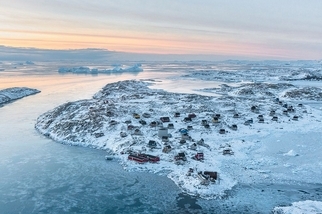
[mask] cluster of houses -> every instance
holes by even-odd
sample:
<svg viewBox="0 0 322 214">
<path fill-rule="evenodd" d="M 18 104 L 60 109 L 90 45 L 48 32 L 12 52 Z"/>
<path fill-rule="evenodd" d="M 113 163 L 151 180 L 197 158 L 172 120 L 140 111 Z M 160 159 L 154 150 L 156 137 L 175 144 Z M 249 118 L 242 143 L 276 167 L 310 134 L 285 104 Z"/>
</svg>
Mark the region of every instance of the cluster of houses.
<svg viewBox="0 0 322 214">
<path fill-rule="evenodd" d="M 282 114 L 288 117 L 292 116 L 290 114 L 297 112 L 293 106 L 286 103 L 284 103 L 278 98 L 277 98 L 273 101 L 277 104 L 281 106 L 282 110 Z M 279 120 L 276 110 L 271 110 L 269 114 L 270 117 L 271 115 L 271 120 L 273 121 L 277 121 Z M 264 115 L 260 114 L 257 116 L 258 122 L 259 123 L 263 123 L 265 122 L 264 117 Z M 254 105 L 254 106 L 251 107 L 251 111 L 255 113 L 259 113 L 259 107 Z M 253 119 L 249 119 L 251 120 L 246 120 L 244 124 L 247 125 L 249 125 L 253 123 Z M 299 120 L 299 116 L 297 115 L 293 115 L 292 120 L 297 121 Z M 298 103 L 298 107 L 302 108 L 303 106 L 304 105 L 300 103 L 299 105 Z"/>
<path fill-rule="evenodd" d="M 185 145 L 185 148 L 190 150 L 189 152 L 185 151 L 181 151 L 175 154 L 173 158 L 174 163 L 179 165 L 186 163 L 188 159 L 199 161 L 204 161 L 204 153 L 198 151 L 200 147 L 204 147 L 210 149 L 209 145 L 205 143 L 203 139 L 196 141 L 188 133 L 195 128 L 191 124 L 195 125 L 197 120 L 197 115 L 194 113 L 187 114 L 186 116 L 182 117 L 181 113 L 177 112 L 172 116 L 177 120 L 181 117 L 183 122 L 187 124 L 186 128 L 181 128 L 173 133 L 178 133 L 179 137 L 174 137 L 170 134 L 170 130 L 175 129 L 174 123 L 172 123 L 170 117 L 166 116 L 160 117 L 159 120 L 151 120 L 152 115 L 149 113 L 144 113 L 141 115 L 137 113 L 133 113 L 133 117 L 140 125 L 137 126 L 133 125 L 131 120 L 125 121 L 127 128 L 120 133 L 120 137 L 124 138 L 128 136 L 143 136 L 145 134 L 139 129 L 143 126 L 149 127 L 156 132 L 158 140 L 154 139 L 150 139 L 145 146 L 151 150 L 156 149 L 162 149 L 162 153 L 169 153 L 176 148 L 182 148 L 181 146 Z M 128 155 L 128 159 L 139 163 L 156 163 L 160 161 L 160 157 L 144 153 L 130 152 Z M 204 172 L 199 172 L 195 175 L 200 179 L 201 184 L 207 185 L 211 182 L 218 181 L 219 177 L 217 172 L 206 171 Z M 216 125 L 225 123 L 221 123 L 222 116 L 219 114 L 214 114 L 211 118 L 211 120 L 203 119 L 200 120 L 200 127 L 206 130 L 211 128 L 211 124 Z M 278 100 L 274 100 L 283 108 L 283 115 L 288 115 L 295 112 L 295 108 L 293 106 L 285 104 Z M 257 117 L 258 123 L 265 123 L 264 115 L 260 113 L 260 108 L 254 105 L 250 108 L 251 112 L 258 114 Z M 230 147 L 222 148 L 222 155 L 234 155 L 233 151 Z M 275 110 L 271 110 L 268 115 L 272 117 L 271 121 L 278 121 L 278 115 Z M 223 135 L 227 133 L 228 131 L 220 125 L 218 129 L 218 133 Z M 227 125 L 230 130 L 237 131 L 238 127 L 237 124 Z M 252 118 L 245 121 L 243 125 L 250 125 L 254 123 Z M 236 112 L 231 118 L 239 119 L 242 116 Z M 117 121 L 111 120 L 109 124 L 113 126 L 119 123 Z M 292 119 L 294 120 L 298 120 L 298 116 L 294 115 Z M 186 175 L 192 175 L 191 169 Z M 298 107 L 303 107 L 303 105 L 299 103 Z M 187 158 L 187 154 L 194 155 Z M 176 143 L 172 141 L 177 141 Z"/>
<path fill-rule="evenodd" d="M 171 135 L 168 130 L 175 129 L 174 123 L 171 123 L 170 117 L 160 117 L 159 120 L 153 120 L 149 123 L 145 120 L 151 117 L 151 114 L 147 113 L 140 115 L 136 113 L 132 117 L 143 126 L 149 127 L 157 131 L 157 136 L 159 140 L 150 139 L 147 143 L 146 147 L 151 150 L 156 149 L 162 149 L 162 153 L 169 153 L 174 150 L 173 142 L 170 142 Z M 187 145 L 186 148 L 190 149 L 191 151 L 195 151 L 191 157 L 187 156 L 187 152 L 183 151 L 176 153 L 173 158 L 174 163 L 179 165 L 181 164 L 185 164 L 189 159 L 197 161 L 204 161 L 204 153 L 197 151 L 199 146 L 202 146 L 206 148 L 210 148 L 208 144 L 205 143 L 203 139 L 196 141 L 189 135 L 189 131 L 193 130 L 193 126 L 188 123 L 194 121 L 197 115 L 193 113 L 187 115 L 187 117 L 183 117 L 183 121 L 187 123 L 187 127 L 178 130 L 179 137 L 178 141 L 178 145 Z M 134 161 L 141 164 L 148 163 L 156 163 L 160 161 L 160 157 L 144 153 L 129 151 L 128 154 L 128 160 Z M 127 130 L 120 132 L 120 135 L 123 139 L 129 135 L 133 137 L 134 136 L 142 136 L 143 134 L 139 127 L 140 126 L 134 126 L 130 120 L 124 122 L 127 126 Z M 197 173 L 196 175 L 204 185 L 209 184 L 209 182 L 215 182 L 217 179 L 217 172 L 212 172 L 208 175 L 206 171 L 205 173 Z M 209 130 L 211 124 L 206 120 L 201 120 L 200 125 Z M 219 123 L 219 119 L 220 115 L 216 114 L 213 121 L 215 123 Z M 180 113 L 176 112 L 174 115 L 175 119 L 181 117 Z M 113 120 L 110 123 L 111 127 L 119 123 Z M 227 132 L 222 128 L 219 133 L 223 134 Z M 191 141 L 191 145 L 187 144 Z M 228 154 L 234 154 L 232 152 Z M 160 145 L 160 141 L 162 142 Z"/>
</svg>

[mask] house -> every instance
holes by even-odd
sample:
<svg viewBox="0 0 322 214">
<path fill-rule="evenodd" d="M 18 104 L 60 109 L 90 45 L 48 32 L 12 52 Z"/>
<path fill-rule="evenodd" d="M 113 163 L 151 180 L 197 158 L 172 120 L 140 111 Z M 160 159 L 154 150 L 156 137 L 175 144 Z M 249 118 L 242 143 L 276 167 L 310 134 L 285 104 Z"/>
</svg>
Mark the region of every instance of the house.
<svg viewBox="0 0 322 214">
<path fill-rule="evenodd" d="M 191 137 L 186 133 L 187 134 L 182 134 L 181 137 L 182 140 L 191 140 Z"/>
<path fill-rule="evenodd" d="M 168 129 L 174 129 L 174 124 L 173 123 L 169 123 L 168 125 Z"/>
<path fill-rule="evenodd" d="M 146 125 L 147 124 L 146 121 L 141 119 L 140 121 L 139 119 L 139 123 L 142 125 Z"/>
<path fill-rule="evenodd" d="M 246 121 L 245 122 L 244 124 L 247 125 L 253 124 L 253 119 L 252 118 Z"/>
<path fill-rule="evenodd" d="M 131 160 L 135 161 L 139 163 L 145 163 L 149 161 L 148 158 L 142 157 L 141 157 L 137 154 L 130 154 L 128 157 L 129 160 Z"/>
<path fill-rule="evenodd" d="M 193 120 L 189 117 L 185 117 L 184 120 L 184 122 L 191 122 Z"/>
<path fill-rule="evenodd" d="M 186 129 L 181 128 L 180 130 L 179 128 L 179 132 L 182 134 L 187 134 L 188 132 L 188 130 Z"/>
<path fill-rule="evenodd" d="M 150 118 L 151 116 L 151 114 L 147 113 L 143 113 L 142 117 L 143 116 L 145 118 Z"/>
<path fill-rule="evenodd" d="M 187 126 L 187 130 L 192 130 L 193 128 L 193 126 L 189 125 Z"/>
<path fill-rule="evenodd" d="M 200 145 L 204 145 L 204 139 L 202 137 L 198 142 L 197 140 L 197 144 Z"/>
<path fill-rule="evenodd" d="M 140 153 L 142 154 L 138 154 L 138 157 L 141 157 L 146 159 L 151 163 L 155 163 L 160 161 L 160 158 L 158 156 L 154 156 L 149 154 Z"/>
<path fill-rule="evenodd" d="M 181 144 L 185 144 L 186 142 L 186 140 L 182 139 L 178 142 Z"/>
<path fill-rule="evenodd" d="M 174 158 L 176 161 L 181 160 L 186 161 L 187 159 L 185 155 L 185 153 L 181 152 L 177 154 Z"/>
<path fill-rule="evenodd" d="M 156 121 L 152 121 L 150 124 L 151 127 L 156 127 L 157 126 L 157 122 Z"/>
<path fill-rule="evenodd" d="M 215 114 L 214 118 L 215 117 L 220 118 L 221 116 L 221 114 Z"/>
<path fill-rule="evenodd" d="M 194 143 L 189 147 L 191 150 L 196 150 L 197 149 L 197 145 L 198 144 Z"/>
<path fill-rule="evenodd" d="M 174 115 L 174 117 L 180 117 L 180 113 L 178 112 L 177 111 Z"/>
<path fill-rule="evenodd" d="M 203 160 L 204 158 L 204 154 L 200 152 L 198 152 L 193 158 L 193 159 L 198 160 Z"/>
<path fill-rule="evenodd" d="M 212 122 L 215 123 L 219 123 L 219 118 L 217 117 L 213 117 L 213 118 Z"/>
<path fill-rule="evenodd" d="M 163 123 L 166 122 L 170 122 L 170 118 L 168 117 L 161 117 L 160 119 Z"/>
<path fill-rule="evenodd" d="M 153 149 L 157 147 L 157 145 L 156 141 L 153 140 L 149 140 L 149 141 L 147 146 L 152 149 Z"/>
<path fill-rule="evenodd" d="M 135 119 L 140 119 L 140 115 L 136 113 L 134 113 L 133 116 Z"/>
<path fill-rule="evenodd" d="M 224 129 L 220 129 L 219 132 L 221 134 L 225 134 L 226 132 L 226 130 Z"/>
<path fill-rule="evenodd" d="M 231 127 L 232 130 L 236 131 L 237 129 L 237 125 L 235 124 L 234 123 Z"/>
<path fill-rule="evenodd" d="M 244 122 L 244 125 L 250 125 L 252 123 L 248 120 Z"/>
<path fill-rule="evenodd" d="M 252 106 L 251 109 L 251 111 L 255 112 L 257 109 L 257 107 L 256 106 Z"/>
<path fill-rule="evenodd" d="M 120 132 L 120 137 L 124 138 L 125 137 L 127 136 L 127 133 L 125 132 Z"/>
<path fill-rule="evenodd" d="M 296 110 L 292 107 L 294 106 L 288 106 L 287 109 L 288 112 L 294 112 Z"/>
<path fill-rule="evenodd" d="M 215 182 L 217 180 L 219 180 L 219 174 L 217 172 L 209 171 L 204 171 L 204 173 L 203 174 L 207 176 L 208 176 L 210 181 Z"/>
<path fill-rule="evenodd" d="M 127 128 L 128 130 L 132 130 L 136 127 L 132 125 L 128 125 Z"/>
<path fill-rule="evenodd" d="M 271 110 L 269 115 L 271 116 L 275 115 L 276 112 L 273 110 Z"/>
<path fill-rule="evenodd" d="M 278 117 L 277 116 L 273 116 L 272 120 L 274 121 L 278 121 Z"/>
<path fill-rule="evenodd" d="M 224 149 L 223 151 L 223 155 L 232 155 L 235 153 L 230 149 Z"/>
<path fill-rule="evenodd" d="M 208 124 L 208 121 L 206 120 L 202 120 L 201 122 L 201 126 L 202 125 L 204 126 Z"/>
<path fill-rule="evenodd" d="M 239 118 L 240 117 L 238 113 L 235 113 L 233 116 L 233 118 Z"/>
<path fill-rule="evenodd" d="M 258 118 L 259 119 L 264 118 L 263 115 L 258 115 L 257 119 Z"/>
<path fill-rule="evenodd" d="M 303 107 L 303 105 L 304 104 L 300 103 L 299 102 L 298 107 Z"/>
<path fill-rule="evenodd" d="M 173 148 L 169 145 L 167 145 L 163 148 L 162 152 L 167 153 L 169 153 L 172 149 Z"/>
<path fill-rule="evenodd" d="M 187 116 L 190 118 L 195 118 L 196 116 L 196 114 L 192 113 Z"/>
<path fill-rule="evenodd" d="M 210 125 L 209 124 L 205 124 L 204 127 L 208 129 L 210 128 Z"/>
<path fill-rule="evenodd" d="M 136 135 L 142 135 L 143 134 L 139 129 L 135 129 L 133 133 L 131 134 Z"/>
<path fill-rule="evenodd" d="M 296 115 L 294 115 L 293 118 L 294 121 L 298 121 L 298 118 L 300 118 Z"/>
<path fill-rule="evenodd" d="M 209 185 L 210 181 L 208 180 L 209 176 L 202 174 L 201 170 L 200 172 L 198 172 L 197 176 L 200 180 L 200 184 L 203 185 Z"/>
<path fill-rule="evenodd" d="M 104 133 L 100 132 L 98 133 L 94 133 L 94 136 L 97 138 L 103 137 L 104 135 Z"/>
<path fill-rule="evenodd" d="M 108 123 L 111 125 L 116 125 L 117 123 L 117 121 L 113 120 L 112 120 Z"/>
<path fill-rule="evenodd" d="M 264 118 L 260 118 L 258 122 L 260 123 L 264 123 Z"/>
<path fill-rule="evenodd" d="M 288 111 L 287 110 L 283 110 L 283 114 L 288 115 Z"/>
<path fill-rule="evenodd" d="M 127 120 L 123 123 L 130 124 L 132 123 L 131 120 Z"/>
<path fill-rule="evenodd" d="M 161 140 L 162 138 L 162 142 L 168 142 L 169 140 L 168 136 L 162 136 Z"/>
<path fill-rule="evenodd" d="M 188 176 L 192 176 L 190 175 L 194 172 L 193 168 L 189 168 L 189 169 L 186 175 Z"/>
</svg>

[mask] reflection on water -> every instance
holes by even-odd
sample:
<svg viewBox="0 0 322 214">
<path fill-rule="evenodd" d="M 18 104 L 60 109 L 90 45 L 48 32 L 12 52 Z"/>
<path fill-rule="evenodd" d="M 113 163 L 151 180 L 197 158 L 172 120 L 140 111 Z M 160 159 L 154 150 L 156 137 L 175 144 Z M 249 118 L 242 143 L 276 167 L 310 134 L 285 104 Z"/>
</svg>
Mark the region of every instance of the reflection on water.
<svg viewBox="0 0 322 214">
<path fill-rule="evenodd" d="M 252 213 L 261 212 L 268 213 L 275 206 L 305 199 L 322 200 L 321 185 L 293 186 L 264 185 L 250 186 L 237 186 L 230 194 L 228 198 L 215 200 L 204 200 L 181 193 L 171 180 L 165 177 L 147 173 L 131 172 L 125 172 L 116 161 L 104 161 L 105 152 L 86 148 L 74 147 L 58 144 L 40 135 L 35 131 L 34 126 L 37 116 L 65 102 L 89 98 L 107 83 L 128 79 L 154 79 L 163 81 L 153 87 L 188 93 L 203 86 L 202 82 L 195 82 L 191 80 L 181 81 L 176 77 L 180 75 L 169 67 L 163 68 L 161 73 L 155 65 L 150 71 L 142 72 L 138 74 L 104 75 L 93 76 L 89 75 L 75 75 L 71 74 L 59 75 L 54 68 L 48 68 L 51 72 L 43 74 L 24 75 L 32 70 L 24 70 L 22 75 L 18 71 L 8 74 L 0 73 L 0 89 L 9 87 L 22 86 L 40 89 L 41 93 L 18 100 L 0 108 L 0 213 L 217 213 Z M 215 87 L 216 83 L 206 83 L 211 84 Z"/>
</svg>

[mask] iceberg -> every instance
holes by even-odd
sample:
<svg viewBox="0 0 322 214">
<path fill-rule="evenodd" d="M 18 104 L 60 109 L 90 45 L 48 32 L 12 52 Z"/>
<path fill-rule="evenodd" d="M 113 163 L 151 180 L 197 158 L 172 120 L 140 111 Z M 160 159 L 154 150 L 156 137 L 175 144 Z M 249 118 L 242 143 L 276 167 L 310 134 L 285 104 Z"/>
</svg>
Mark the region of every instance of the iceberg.
<svg viewBox="0 0 322 214">
<path fill-rule="evenodd" d="M 58 72 L 61 73 L 67 73 L 86 74 L 94 74 L 103 73 L 107 74 L 114 73 L 135 72 L 139 72 L 143 71 L 142 66 L 141 64 L 136 64 L 133 66 L 131 66 L 123 69 L 121 65 L 116 65 L 114 68 L 110 69 L 102 69 L 85 67 L 86 66 L 67 68 L 69 67 L 62 67 L 58 69 Z"/>
</svg>

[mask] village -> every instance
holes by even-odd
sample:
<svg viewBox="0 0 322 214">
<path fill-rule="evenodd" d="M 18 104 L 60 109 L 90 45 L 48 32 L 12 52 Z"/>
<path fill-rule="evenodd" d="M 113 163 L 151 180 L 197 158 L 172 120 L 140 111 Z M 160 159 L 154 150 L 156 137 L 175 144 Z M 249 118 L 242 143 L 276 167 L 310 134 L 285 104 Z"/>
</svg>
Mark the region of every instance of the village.
<svg viewBox="0 0 322 214">
<path fill-rule="evenodd" d="M 278 130 L 293 130 L 300 129 L 302 124 L 310 124 L 314 119 L 313 110 L 300 102 L 285 101 L 275 96 L 260 98 L 247 98 L 235 100 L 230 97 L 211 97 L 194 94 L 178 94 L 147 88 L 151 83 L 147 81 L 123 81 L 107 85 L 91 99 L 67 103 L 48 112 L 38 118 L 36 128 L 46 136 L 64 144 L 77 145 L 107 150 L 106 160 L 118 160 L 126 170 L 143 171 L 165 174 L 170 178 L 184 191 L 190 194 L 211 197 L 224 194 L 227 189 L 231 189 L 238 182 L 254 182 L 264 179 L 274 179 L 272 174 L 266 168 L 276 164 L 268 158 L 253 158 L 262 147 L 261 140 Z"/>
<path fill-rule="evenodd" d="M 146 122 L 152 118 L 150 113 L 145 112 L 141 115 L 138 113 L 133 113 L 133 118 L 124 122 L 127 126 L 126 131 L 120 131 L 120 138 L 126 138 L 130 136 L 132 143 L 119 154 L 123 155 L 128 155 L 128 159 L 140 164 L 149 163 L 157 163 L 161 160 L 159 156 L 148 154 L 146 152 L 155 153 L 155 150 L 162 150 L 163 153 L 173 155 L 173 163 L 177 165 L 185 165 L 188 159 L 203 162 L 205 157 L 203 152 L 200 151 L 200 148 L 211 150 L 211 147 L 205 142 L 203 138 L 197 139 L 193 139 L 189 134 L 197 127 L 205 130 L 209 132 L 214 127 L 221 136 L 231 132 L 222 127 L 225 122 L 220 114 L 216 113 L 212 115 L 207 114 L 210 120 L 198 118 L 194 112 L 183 116 L 180 112 L 175 112 L 171 118 L 167 116 L 160 117 L 159 120 L 154 120 Z M 220 184 L 219 172 L 215 171 L 202 171 L 189 167 L 186 176 L 193 176 L 199 179 L 201 185 L 208 185 L 212 183 Z M 277 98 L 273 102 L 281 107 L 278 110 L 288 117 L 293 113 L 292 118 L 293 121 L 298 121 L 299 117 L 295 113 L 295 108 L 291 105 L 284 103 Z M 258 114 L 255 123 L 265 123 L 264 115 L 260 113 L 258 106 L 251 106 L 249 111 L 255 114 Z M 154 134 L 155 138 L 146 141 L 143 131 L 144 127 L 155 131 L 157 134 Z M 235 155 L 230 145 L 221 146 L 221 153 L 226 156 Z M 265 117 L 271 117 L 270 121 L 278 122 L 277 109 L 269 112 Z M 252 118 L 244 121 L 243 126 L 251 126 L 255 124 Z M 226 127 L 233 132 L 238 130 L 237 123 Z M 186 127 L 175 130 L 174 120 L 176 124 L 180 121 L 183 123 L 181 125 Z M 238 119 L 241 117 L 238 113 L 233 113 L 232 118 Z M 109 124 L 113 126 L 119 123 L 112 119 Z M 107 154 L 106 159 L 111 160 L 114 158 Z M 296 107 L 303 108 L 303 104 L 299 103 Z"/>
</svg>

